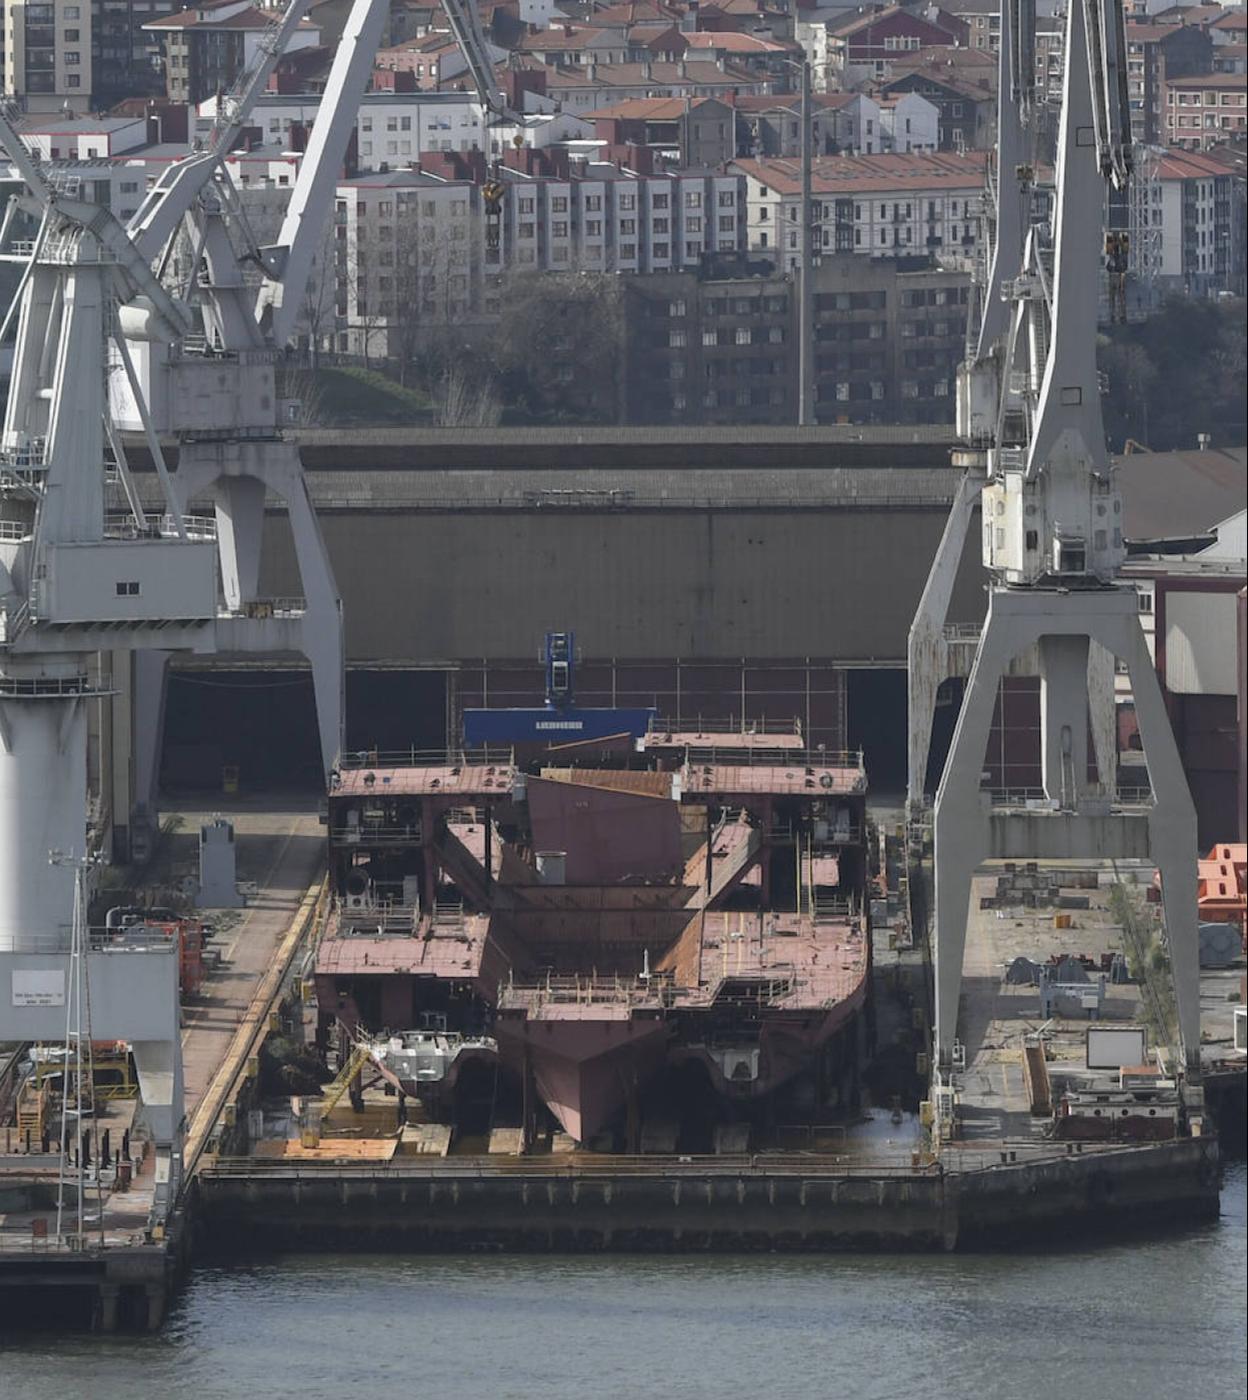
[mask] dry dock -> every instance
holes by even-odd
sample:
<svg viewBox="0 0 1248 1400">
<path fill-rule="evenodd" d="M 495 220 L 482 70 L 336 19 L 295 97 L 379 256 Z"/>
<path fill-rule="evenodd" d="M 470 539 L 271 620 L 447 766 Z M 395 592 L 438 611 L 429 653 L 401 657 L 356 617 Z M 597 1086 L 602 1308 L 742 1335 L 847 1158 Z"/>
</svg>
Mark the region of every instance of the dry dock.
<svg viewBox="0 0 1248 1400">
<path fill-rule="evenodd" d="M 1214 1136 L 1144 1144 L 1056 1142 L 1042 1135 L 1026 1107 L 1019 1041 L 1037 1019 L 1036 990 L 1006 984 L 1002 967 L 1017 953 L 1048 957 L 1050 941 L 1070 947 L 1071 933 L 1042 918 L 972 913 L 963 1026 L 968 1059 L 960 1138 L 930 1156 L 913 1115 L 873 1110 L 864 1121 L 781 1152 L 608 1157 L 569 1150 L 519 1157 L 511 1140 L 452 1146 L 429 1125 L 397 1126 L 392 1101 L 373 1096 L 359 1115 L 343 1104 L 328 1121 L 320 1147 L 300 1150 L 294 1116 L 261 1112 L 255 1076 L 259 1047 L 281 1016 L 295 1026 L 305 1014 L 295 993 L 318 908 L 317 819 L 304 811 L 239 819 L 240 840 L 264 853 L 250 910 L 227 936 L 223 966 L 188 1013 L 184 1044 L 192 1103 L 186 1157 L 192 1184 L 168 1239 L 151 1239 L 141 1229 L 151 1188 L 140 1173 L 131 1192 L 106 1201 L 104 1246 L 69 1253 L 31 1239 L 31 1211 L 9 1209 L 0 1236 L 0 1291 L 65 1300 L 66 1325 L 157 1327 L 180 1270 L 198 1251 L 240 1255 L 257 1249 L 550 1250 L 969 1250 L 1211 1218 L 1218 1210 L 1219 1152 Z M 1104 912 L 1089 908 L 1079 932 L 1091 953 L 1113 936 Z M 1132 1016 L 1138 988 L 1115 985 L 1107 1014 Z M 40 1163 L 3 1161 L 10 1208 L 15 1165 L 29 1175 Z M 1209 992 L 1210 1016 L 1226 998 L 1220 985 Z"/>
</svg>

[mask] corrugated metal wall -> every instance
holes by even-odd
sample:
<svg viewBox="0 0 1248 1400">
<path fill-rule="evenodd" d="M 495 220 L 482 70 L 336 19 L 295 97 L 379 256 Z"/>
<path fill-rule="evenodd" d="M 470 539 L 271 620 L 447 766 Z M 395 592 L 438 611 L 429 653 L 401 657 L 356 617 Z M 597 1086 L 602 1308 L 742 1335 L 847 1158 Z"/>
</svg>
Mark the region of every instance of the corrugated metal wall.
<svg viewBox="0 0 1248 1400">
<path fill-rule="evenodd" d="M 631 660 L 658 658 L 779 660 L 806 656 L 897 664 L 905 660 L 907 631 L 946 516 L 938 509 L 852 510 L 807 509 L 790 511 L 618 511 L 326 512 L 322 525 L 344 600 L 350 661 L 430 662 L 533 657 L 547 628 L 573 628 L 586 655 Z M 298 590 L 285 519 L 270 516 L 266 535 L 267 575 L 262 587 L 277 594 Z M 976 549 L 971 548 L 960 577 L 950 621 L 977 621 L 982 614 L 983 596 Z"/>
</svg>

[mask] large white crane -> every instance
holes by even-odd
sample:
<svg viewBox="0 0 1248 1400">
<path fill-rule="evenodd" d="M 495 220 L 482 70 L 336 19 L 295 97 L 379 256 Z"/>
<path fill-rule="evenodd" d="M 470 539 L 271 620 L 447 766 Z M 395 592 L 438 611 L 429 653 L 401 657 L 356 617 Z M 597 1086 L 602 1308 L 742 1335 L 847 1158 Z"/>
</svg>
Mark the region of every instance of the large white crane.
<svg viewBox="0 0 1248 1400">
<path fill-rule="evenodd" d="M 954 459 L 965 468 L 908 637 L 908 806 L 916 815 L 922 812 L 932 726 L 940 684 L 956 671 L 959 659 L 946 636 L 947 615 L 973 512 L 984 484 L 990 449 L 1015 440 L 1022 425 L 1022 396 L 1029 381 L 1038 390 L 1047 346 L 1047 280 L 1032 219 L 1035 129 L 1035 0 L 1001 0 L 998 59 L 997 142 L 992 159 L 987 196 L 991 207 L 992 241 L 987 262 L 975 284 L 976 304 L 968 323 L 967 357 L 958 370 L 955 403 L 960 448 Z M 1031 375 L 1017 375 L 1022 355 L 1031 355 Z"/>
<path fill-rule="evenodd" d="M 1179 1061 L 1186 1068 L 1188 1108 L 1199 1101 L 1199 994 L 1196 925 L 1196 829 L 1194 809 L 1139 618 L 1135 590 L 1117 579 L 1124 552 L 1121 504 L 1105 442 L 1095 356 L 1098 296 L 1104 245 L 1099 218 L 1107 182 L 1119 189 L 1131 176 L 1130 115 L 1124 80 L 1125 49 L 1121 0 L 1073 0 L 1068 10 L 1062 109 L 1058 143 L 1050 331 L 1042 378 L 1025 444 L 991 446 L 982 498 L 983 560 L 990 577 L 988 609 L 934 808 L 936 1018 L 933 1092 L 938 1122 L 946 1129 L 952 1120 L 958 1064 L 957 1015 L 972 876 L 986 858 L 1088 857 L 1152 860 L 1160 870 L 1178 1019 Z M 1001 679 L 1020 656 L 1034 654 L 1041 685 L 1041 761 L 1043 799 L 1025 804 L 995 799 L 981 787 L 988 736 Z M 1097 721 L 1096 647 L 1119 661 L 1129 677 L 1151 785 L 1148 803 L 1128 809 L 1118 802 L 1108 761 L 1094 737 L 1098 779 L 1089 780 L 1088 723 Z"/>
</svg>

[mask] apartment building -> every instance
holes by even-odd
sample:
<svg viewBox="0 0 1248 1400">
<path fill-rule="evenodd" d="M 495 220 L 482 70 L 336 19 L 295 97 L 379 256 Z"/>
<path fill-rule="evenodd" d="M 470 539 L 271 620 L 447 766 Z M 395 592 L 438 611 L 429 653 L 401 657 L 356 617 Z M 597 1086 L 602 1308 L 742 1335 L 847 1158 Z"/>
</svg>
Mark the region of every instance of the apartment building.
<svg viewBox="0 0 1248 1400">
<path fill-rule="evenodd" d="M 741 259 L 728 275 L 709 262 L 703 274 L 687 272 L 660 279 L 633 279 L 625 286 L 628 421 L 641 423 L 782 424 L 796 421 L 799 358 L 798 303 L 794 278 L 788 275 L 748 275 L 749 265 Z M 812 345 L 816 419 L 825 423 L 940 422 L 952 419 L 956 368 L 964 352 L 970 276 L 942 270 L 900 271 L 896 263 L 870 263 L 845 255 L 824 258 L 815 270 Z"/>
<path fill-rule="evenodd" d="M 162 45 L 166 95 L 173 101 L 198 103 L 219 92 L 228 92 L 254 56 L 267 30 L 280 18 L 280 10 L 264 10 L 246 0 L 200 0 L 194 7 L 152 20 L 141 27 L 160 39 Z M 283 52 L 288 53 L 320 44 L 320 26 L 304 18 L 287 38 Z"/>
<path fill-rule="evenodd" d="M 938 111 L 938 149 L 950 151 L 989 149 L 995 142 L 997 61 L 982 50 L 938 48 L 924 51 L 892 65 L 891 74 L 877 84 L 878 95 L 892 97 L 913 93 L 928 100 Z"/>
<path fill-rule="evenodd" d="M 870 9 L 827 24 L 828 69 L 840 86 L 850 86 L 856 82 L 885 76 L 894 60 L 902 55 L 924 49 L 950 47 L 967 42 L 967 26 L 960 21 L 938 11 L 939 23 L 914 10 L 895 5 L 882 9 Z"/>
<path fill-rule="evenodd" d="M 737 176 L 720 173 L 682 172 L 641 176 L 615 165 L 586 162 L 564 179 L 503 171 L 506 186 L 500 246 L 486 266 L 616 273 L 658 273 L 699 266 L 706 254 L 739 252 L 744 247 L 744 182 Z"/>
<path fill-rule="evenodd" d="M 1168 144 L 1187 150 L 1206 150 L 1215 145 L 1248 136 L 1248 78 L 1243 74 L 1214 73 L 1201 76 L 1167 78 L 1164 84 L 1165 104 L 1165 139 Z"/>
<path fill-rule="evenodd" d="M 1245 294 L 1245 269 L 1248 264 L 1245 186 L 1243 175 L 1217 153 L 1172 150 L 1157 154 L 1152 178 L 1140 193 L 1149 203 L 1148 220 L 1134 237 L 1131 251 L 1134 275 L 1151 283 L 1158 294 L 1171 292 L 1189 295 Z"/>
<path fill-rule="evenodd" d="M 1164 140 L 1164 93 L 1167 78 L 1203 75 L 1211 70 L 1213 45 L 1209 33 L 1201 27 L 1184 25 L 1138 22 L 1126 25 L 1128 91 L 1132 114 L 1132 134 L 1136 141 L 1154 144 Z"/>
<path fill-rule="evenodd" d="M 480 186 L 470 180 L 449 181 L 411 171 L 376 173 L 341 182 L 337 188 L 332 263 L 327 252 L 320 274 L 312 279 L 306 301 L 318 313 L 323 327 L 317 339 L 332 333 L 335 348 L 341 352 L 379 358 L 407 359 L 414 351 L 413 330 L 421 324 L 463 323 L 481 311 L 485 241 Z"/>
<path fill-rule="evenodd" d="M 996 54 L 1000 49 L 1001 0 L 948 0 L 947 10 L 964 24 L 967 30 L 967 42 L 970 47 Z"/>
<path fill-rule="evenodd" d="M 826 158 L 814 162 L 812 188 L 819 253 L 852 253 L 865 260 L 931 256 L 966 259 L 975 256 L 982 233 L 982 203 L 986 156 L 981 151 L 964 154 L 924 154 Z M 762 160 L 743 159 L 733 162 L 729 170 L 746 178 L 747 249 L 774 257 L 785 271 L 796 268 L 800 254 L 801 172 L 798 162 L 780 159 Z"/>
<path fill-rule="evenodd" d="M 736 119 L 733 107 L 716 99 L 647 98 L 633 100 L 598 109 L 586 115 L 585 120 L 592 126 L 595 138 L 605 142 L 609 147 L 631 145 L 648 148 L 659 158 L 679 167 L 719 165 L 736 155 Z"/>
<path fill-rule="evenodd" d="M 903 91 L 890 94 L 880 94 L 877 100 L 879 112 L 880 151 L 884 153 L 911 154 L 936 152 L 940 147 L 940 110 L 936 105 L 916 92 Z"/>
<path fill-rule="evenodd" d="M 488 215 L 481 194 L 486 162 L 445 153 L 425 157 L 419 170 L 362 175 L 338 185 L 335 239 L 338 270 L 336 304 L 338 348 L 349 353 L 396 357 L 411 351 L 414 317 L 428 324 L 454 324 L 498 314 L 499 304 L 491 282 L 506 272 L 665 273 L 698 267 L 708 255 L 739 253 L 744 239 L 744 180 L 721 172 L 640 175 L 618 165 L 586 161 L 552 162 L 531 173 L 533 153 L 513 153 L 513 163 L 500 170 L 504 190 L 495 216 Z"/>
<path fill-rule="evenodd" d="M 4 90 L 29 113 L 61 112 L 66 106 L 82 113 L 90 109 L 93 84 L 93 8 L 91 0 L 38 0 L 4 0 Z"/>
</svg>

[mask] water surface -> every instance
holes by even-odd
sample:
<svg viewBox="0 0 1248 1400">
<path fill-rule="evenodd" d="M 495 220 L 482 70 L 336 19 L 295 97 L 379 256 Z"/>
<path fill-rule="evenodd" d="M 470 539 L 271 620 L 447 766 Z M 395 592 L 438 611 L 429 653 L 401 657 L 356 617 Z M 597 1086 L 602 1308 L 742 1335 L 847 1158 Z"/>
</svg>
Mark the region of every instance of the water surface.
<svg viewBox="0 0 1248 1400">
<path fill-rule="evenodd" d="M 197 1269 L 159 1337 L 24 1337 L 3 1343 L 0 1367 L 1 1400 L 145 1400 L 146 1396 L 228 1400 L 336 1400 L 349 1396 L 470 1400 L 635 1400 L 639 1397 L 710 1400 L 852 1397 L 856 1400 L 1030 1400 L 1034 1397 L 1152 1400 L 1188 1394 L 1242 1400 L 1248 1386 L 1245 1340 L 1248 1266 L 1248 1176 L 1242 1163 L 1229 1167 L 1217 1224 L 1154 1238 L 1043 1254 L 928 1256 L 390 1256 L 296 1255 L 238 1267 Z"/>
</svg>

